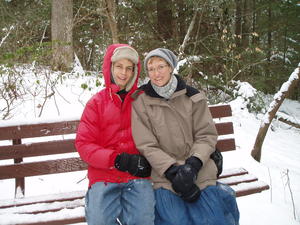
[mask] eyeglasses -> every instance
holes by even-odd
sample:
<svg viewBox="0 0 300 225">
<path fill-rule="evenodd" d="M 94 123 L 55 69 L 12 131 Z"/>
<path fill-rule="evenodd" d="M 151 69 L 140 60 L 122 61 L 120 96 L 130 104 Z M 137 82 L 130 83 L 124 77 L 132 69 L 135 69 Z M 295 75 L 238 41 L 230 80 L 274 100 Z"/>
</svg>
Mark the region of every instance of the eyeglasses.
<svg viewBox="0 0 300 225">
<path fill-rule="evenodd" d="M 156 68 L 151 68 L 147 69 L 148 73 L 151 74 L 155 73 L 155 71 L 159 72 L 159 73 L 163 71 L 165 67 L 170 66 L 168 65 L 160 65 Z"/>
</svg>

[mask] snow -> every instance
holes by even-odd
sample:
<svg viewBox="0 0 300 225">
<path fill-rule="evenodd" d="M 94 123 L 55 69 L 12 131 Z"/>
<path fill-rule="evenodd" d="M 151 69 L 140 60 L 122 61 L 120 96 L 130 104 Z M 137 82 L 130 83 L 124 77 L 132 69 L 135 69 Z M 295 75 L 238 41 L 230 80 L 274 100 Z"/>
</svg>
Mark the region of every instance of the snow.
<svg viewBox="0 0 300 225">
<path fill-rule="evenodd" d="M 55 194 L 51 194 L 39 196 L 35 196 L 24 198 L 9 199 L 1 200 L 1 206 L 8 206 L 17 204 L 20 205 L 25 205 L 29 203 L 34 202 L 39 203 L 45 201 L 49 201 L 52 199 L 62 200 L 67 199 L 76 199 L 81 197 L 84 196 L 85 192 L 86 191 L 74 191 L 72 192 L 66 193 L 60 194 L 62 193 Z M 14 209 L 5 209 L 7 211 L 12 210 Z"/>
<path fill-rule="evenodd" d="M 20 223 L 23 221 L 28 221 L 28 223 L 33 223 L 37 221 L 44 222 L 45 222 L 49 221 L 53 213 L 52 212 L 48 212 L 48 213 L 39 214 L 35 214 L 33 217 L 32 214 L 18 214 L 17 216 L 13 214 L 6 214 L 9 215 L 14 215 L 10 217 L 0 215 L 1 224 L 3 225 L 16 224 Z M 80 216 L 84 214 L 84 207 L 79 207 L 75 208 L 70 208 L 72 209 L 65 208 L 55 213 L 55 219 L 59 220 L 60 219 L 66 219 L 73 218 L 77 216 Z"/>
<path fill-rule="evenodd" d="M 237 81 L 237 86 L 239 87 L 237 95 L 242 97 L 245 98 L 249 98 L 254 97 L 257 91 L 247 82 L 243 82 Z"/>
<path fill-rule="evenodd" d="M 262 148 L 262 159 L 261 163 L 256 162 L 250 155 L 263 115 L 255 115 L 248 112 L 244 97 L 249 96 L 255 91 L 246 83 L 240 83 L 240 94 L 245 94 L 230 102 L 233 112 L 233 119 L 237 151 L 223 153 L 225 169 L 236 168 L 244 168 L 259 178 L 259 181 L 264 181 L 270 185 L 270 190 L 259 193 L 237 198 L 241 216 L 240 225 L 262 224 L 267 225 L 280 225 L 284 224 L 295 225 L 300 223 L 300 153 L 299 149 L 300 143 L 300 130 L 286 125 L 274 119 L 269 129 Z M 48 70 L 39 70 L 39 77 L 36 76 L 35 68 L 26 68 L 21 72 L 26 81 L 23 88 L 25 94 L 15 102 L 8 120 L 1 120 L 0 126 L 37 123 L 79 119 L 85 104 L 90 97 L 102 88 L 101 86 L 95 87 L 96 79 L 103 85 L 103 80 L 93 75 L 83 75 L 79 63 L 71 74 L 49 74 Z M 51 195 L 57 193 L 66 198 L 65 192 L 71 191 L 82 194 L 87 188 L 88 182 L 85 171 L 63 174 L 31 177 L 26 180 L 26 196 L 33 198 L 46 194 Z M 12 224 L 25 217 L 30 220 L 39 219 L 48 220 L 52 214 L 31 216 L 31 214 L 16 215 L 11 211 L 0 210 L 0 224 Z M 285 99 L 279 113 L 292 120 L 300 122 L 300 102 Z M 14 180 L 0 180 L 0 199 L 14 198 Z M 69 218 L 73 216 L 79 216 L 84 214 L 84 207 L 74 209 L 66 208 L 55 213 L 57 218 Z M 45 100 L 42 86 L 51 89 L 46 84 L 46 78 L 55 83 L 55 92 L 45 103 L 43 109 L 39 107 Z M 60 207 L 59 202 L 51 205 L 44 204 L 33 206 L 41 209 L 51 207 Z M 70 206 L 78 204 L 83 204 L 82 200 L 69 202 Z M 6 103 L 0 98 L 1 110 Z M 64 81 L 62 82 L 56 80 L 59 75 Z M 3 118 L 4 112 L 0 111 L 0 118 Z M 0 86 L 6 76 L 2 76 Z M 31 210 L 24 206 L 24 211 Z M 34 89 L 38 94 L 32 94 Z M 38 83 L 32 81 L 39 79 Z M 86 88 L 81 88 L 84 83 Z"/>
<path fill-rule="evenodd" d="M 300 114 L 299 113 L 297 114 L 300 110 L 300 107 L 298 103 L 294 101 L 288 100 L 290 99 L 285 99 L 285 103 L 287 104 L 283 104 L 280 109 L 280 112 L 277 112 L 277 116 L 287 120 L 294 123 L 299 124 L 300 124 L 300 118 L 296 116 Z"/>
<path fill-rule="evenodd" d="M 56 116 L 45 118 L 36 118 L 33 120 L 25 120 L 21 118 L 14 120 L 1 121 L 0 127 L 6 127 L 22 125 L 28 125 L 46 123 L 60 122 L 67 121 L 75 121 L 80 119 L 80 115 L 73 115 L 75 116 L 69 115 L 71 116 L 62 116 L 58 117 Z"/>
<path fill-rule="evenodd" d="M 261 122 L 261 126 L 263 126 L 270 123 L 270 117 L 269 112 L 270 112 L 275 108 L 277 104 L 281 99 L 283 95 L 287 92 L 293 81 L 299 79 L 299 68 L 296 68 L 290 76 L 288 80 L 289 81 L 284 82 L 281 87 L 279 91 L 274 95 L 274 98 L 270 105 L 267 113 L 266 113 L 262 123 Z"/>
</svg>

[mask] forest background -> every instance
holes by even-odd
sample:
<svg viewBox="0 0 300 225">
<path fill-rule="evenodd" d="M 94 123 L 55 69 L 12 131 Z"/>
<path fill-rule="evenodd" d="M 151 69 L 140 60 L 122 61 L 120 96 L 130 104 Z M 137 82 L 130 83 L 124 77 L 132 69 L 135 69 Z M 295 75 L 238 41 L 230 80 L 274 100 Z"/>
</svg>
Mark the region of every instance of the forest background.
<svg viewBox="0 0 300 225">
<path fill-rule="evenodd" d="M 185 61 L 179 72 L 191 85 L 205 90 L 211 103 L 229 101 L 235 97 L 234 87 L 237 80 L 250 83 L 255 89 L 265 94 L 274 94 L 287 79 L 300 61 L 300 2 L 295 0 L 157 0 L 150 1 L 142 0 L 22 0 L 0 0 L 0 64 L 13 68 L 12 69 L 10 78 L 2 82 L 1 97 L 6 100 L 7 106 L 0 110 L 8 110 L 11 102 L 21 94 L 16 83 L 22 80 L 16 70 L 13 69 L 15 65 L 31 64 L 35 66 L 46 66 L 56 70 L 70 71 L 73 67 L 74 56 L 78 58 L 85 71 L 101 73 L 101 64 L 106 47 L 110 44 L 118 42 L 130 44 L 136 48 L 140 54 L 142 60 L 147 52 L 158 47 L 163 47 L 171 49 Z M 253 111 L 260 111 L 264 109 L 262 99 L 258 94 L 252 98 L 252 104 L 248 105 L 249 109 Z M 295 87 L 289 97 L 295 100 L 300 100 L 300 89 Z M 9 119 L 9 112 L 6 112 L 1 119 Z M 226 93 L 225 97 L 220 98 L 220 92 Z M 86 84 L 82 84 L 82 89 L 87 88 Z M 96 81 L 94 86 L 100 86 Z"/>
<path fill-rule="evenodd" d="M 180 58 L 179 72 L 189 84 L 206 91 L 210 104 L 240 102 L 238 110 L 233 107 L 236 120 L 235 133 L 238 137 L 238 148 L 251 150 L 256 131 L 262 127 L 258 120 L 262 120 L 261 113 L 268 113 L 269 104 L 290 76 L 296 67 L 300 68 L 300 1 L 294 0 L 80 0 L 0 0 L 0 125 L 5 124 L 4 120 L 12 120 L 21 118 L 22 123 L 30 121 L 32 117 L 53 116 L 57 118 L 66 109 L 73 116 L 72 105 L 67 91 L 76 95 L 76 103 L 80 102 L 82 110 L 86 102 L 87 92 L 95 92 L 104 86 L 101 71 L 102 61 L 107 46 L 117 42 L 130 44 L 136 48 L 143 60 L 148 51 L 158 47 L 164 47 L 173 50 Z M 272 153 L 269 157 L 265 157 L 266 163 L 271 168 L 276 167 L 275 171 L 288 168 L 292 171 L 291 180 L 296 183 L 292 187 L 297 195 L 299 176 L 293 165 L 298 165 L 298 137 L 271 126 L 270 130 L 279 132 L 269 132 L 271 140 L 268 144 L 266 153 Z M 280 222 L 289 217 L 293 207 L 294 220 L 299 221 L 298 201 L 287 210 L 282 213 L 282 208 L 269 208 L 269 204 L 262 204 L 263 211 L 256 204 L 262 195 L 251 196 L 251 204 L 248 199 L 238 198 L 242 211 L 247 212 L 256 210 L 260 213 L 245 213 L 242 220 L 246 223 L 253 223 L 253 218 L 259 219 L 266 218 L 270 224 L 292 224 L 292 222 Z M 287 109 L 281 110 L 290 115 L 276 114 L 277 120 L 281 118 L 296 128 L 300 128 L 298 113 L 299 105 L 292 102 Z M 289 98 L 300 102 L 300 89 L 298 83 L 289 94 Z M 286 196 L 274 181 L 271 190 L 281 190 L 275 195 L 283 203 L 282 198 Z M 245 117 L 245 107 L 257 117 Z M 238 158 L 230 158 L 236 162 L 246 163 Z M 76 79 L 76 89 L 69 83 Z M 282 174 L 276 181 L 283 183 Z M 55 110 L 48 109 L 53 102 Z M 61 99 L 62 108 L 57 107 Z M 146 76 L 142 69 L 142 77 Z M 3 185 L 4 190 L 10 190 Z"/>
</svg>

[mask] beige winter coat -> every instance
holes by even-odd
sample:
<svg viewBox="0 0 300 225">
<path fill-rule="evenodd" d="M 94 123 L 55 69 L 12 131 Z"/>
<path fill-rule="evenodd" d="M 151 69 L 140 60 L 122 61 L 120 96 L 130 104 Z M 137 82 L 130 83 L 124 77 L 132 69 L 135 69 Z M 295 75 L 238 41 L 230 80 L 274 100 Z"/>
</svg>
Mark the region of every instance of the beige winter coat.
<svg viewBox="0 0 300 225">
<path fill-rule="evenodd" d="M 133 103 L 132 114 L 132 132 L 136 146 L 139 150 L 148 160 L 152 167 L 152 172 L 151 176 L 154 184 L 154 188 L 157 189 L 162 187 L 173 191 L 170 183 L 165 177 L 164 172 L 173 164 L 182 165 L 189 156 L 196 156 L 202 160 L 203 166 L 199 173 L 196 183 L 201 190 L 210 185 L 216 185 L 216 179 L 217 169 L 213 160 L 210 159 L 210 154 L 214 152 L 217 139 L 217 132 L 210 113 L 204 93 L 186 85 L 182 79 L 178 78 L 178 86 L 175 92 L 169 100 L 164 99 L 157 95 L 149 83 L 143 87 L 144 93 L 138 95 Z"/>
</svg>

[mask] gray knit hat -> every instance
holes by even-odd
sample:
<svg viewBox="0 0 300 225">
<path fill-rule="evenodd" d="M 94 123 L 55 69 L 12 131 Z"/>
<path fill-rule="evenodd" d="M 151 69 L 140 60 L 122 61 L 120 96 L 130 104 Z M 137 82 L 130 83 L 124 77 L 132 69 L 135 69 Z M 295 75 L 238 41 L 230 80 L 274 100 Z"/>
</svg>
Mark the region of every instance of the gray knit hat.
<svg viewBox="0 0 300 225">
<path fill-rule="evenodd" d="M 173 52 L 167 49 L 163 48 L 158 48 L 153 50 L 148 53 L 144 60 L 144 68 L 146 72 L 146 74 L 148 74 L 147 69 L 147 65 L 148 61 L 151 57 L 156 56 L 162 58 L 167 61 L 169 65 L 173 68 L 173 71 L 176 68 L 177 64 L 177 58 Z"/>
</svg>

